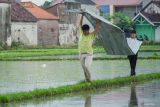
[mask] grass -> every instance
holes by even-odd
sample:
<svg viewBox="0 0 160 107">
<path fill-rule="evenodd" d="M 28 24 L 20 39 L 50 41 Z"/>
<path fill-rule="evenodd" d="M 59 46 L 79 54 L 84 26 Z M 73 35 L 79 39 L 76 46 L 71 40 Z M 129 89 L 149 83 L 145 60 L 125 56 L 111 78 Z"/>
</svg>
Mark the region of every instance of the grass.
<svg viewBox="0 0 160 107">
<path fill-rule="evenodd" d="M 60 60 L 64 61 L 68 61 L 79 60 L 78 56 L 77 58 L 52 58 L 45 56 L 47 57 L 38 57 L 34 58 L 34 57 L 29 58 L 31 57 L 25 58 L 26 57 L 22 58 L 4 58 L 0 59 L 0 61 L 62 61 Z M 109 57 L 111 58 L 107 57 L 98 57 L 92 59 L 94 60 L 127 60 L 129 59 L 125 56 L 126 57 Z M 160 56 L 151 56 L 147 57 L 138 57 L 138 60 L 151 60 L 149 59 L 159 60 L 160 58 Z"/>
<path fill-rule="evenodd" d="M 22 57 L 26 57 L 41 56 L 45 56 L 58 55 L 62 55 L 73 54 L 77 54 L 78 52 L 78 50 L 76 49 L 36 49 L 32 50 L 12 50 L 4 51 L 0 52 L 0 59 L 5 58 L 13 58 Z"/>
<path fill-rule="evenodd" d="M 142 45 L 140 49 L 140 51 L 160 51 L 160 45 Z"/>
<path fill-rule="evenodd" d="M 0 60 L 13 58 L 17 58 L 22 57 L 20 58 L 29 57 L 35 57 L 36 55 L 36 57 L 40 56 L 38 57 L 43 56 L 48 56 L 63 55 L 69 55 L 78 54 L 78 49 L 76 48 L 68 49 L 70 48 L 66 49 L 62 48 L 64 49 L 37 49 L 21 50 L 9 50 L 1 51 L 0 54 Z M 98 48 L 98 47 L 93 50 L 96 50 L 94 51 L 98 53 L 100 52 L 104 52 L 103 48 Z"/>
<path fill-rule="evenodd" d="M 53 48 L 52 50 L 52 48 L 40 49 L 27 49 L 11 50 L 6 50 L 0 51 L 0 60 L 13 60 L 13 61 L 17 59 L 18 60 L 22 60 L 29 57 L 38 57 L 40 58 L 35 59 L 30 58 L 30 60 L 52 60 L 50 59 L 44 59 L 40 57 L 42 56 L 48 56 L 63 55 L 73 55 L 78 54 L 78 50 L 77 47 L 64 47 L 66 48 L 62 47 L 63 48 L 58 47 L 57 48 Z M 144 45 L 141 47 L 141 51 L 158 51 L 160 50 L 160 46 L 158 45 Z M 94 46 L 94 53 L 105 53 L 104 49 L 100 46 Z M 18 58 L 22 58 L 23 59 L 18 59 Z M 155 58 L 156 57 L 152 58 L 155 59 Z M 27 58 L 26 60 L 28 60 Z"/>
<path fill-rule="evenodd" d="M 72 94 L 81 92 L 97 90 L 98 89 L 107 88 L 111 88 L 119 86 L 122 86 L 130 84 L 134 82 L 136 82 L 138 83 L 152 80 L 156 79 L 160 79 L 160 73 L 153 73 L 151 74 L 147 74 L 139 75 L 135 77 L 118 77 L 113 79 L 107 80 L 97 80 L 90 82 L 92 83 L 81 82 L 74 85 L 69 85 L 56 88 L 42 89 L 38 89 L 28 92 L 11 93 L 5 94 L 0 94 L 0 103 L 5 103 L 21 101 L 28 100 L 36 98 L 43 98 L 51 96 L 58 96 L 68 94 Z"/>
</svg>

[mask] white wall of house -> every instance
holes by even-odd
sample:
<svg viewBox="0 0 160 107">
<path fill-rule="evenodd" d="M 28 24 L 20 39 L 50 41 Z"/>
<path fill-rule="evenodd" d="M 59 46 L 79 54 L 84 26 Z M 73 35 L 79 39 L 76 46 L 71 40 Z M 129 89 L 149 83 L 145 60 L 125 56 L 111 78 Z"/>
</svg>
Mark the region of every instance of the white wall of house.
<svg viewBox="0 0 160 107">
<path fill-rule="evenodd" d="M 11 19 L 10 15 L 11 17 L 10 13 L 11 9 L 11 5 L 6 3 L 0 3 L 0 42 L 5 43 L 10 36 L 11 34 L 10 29 L 11 29 L 10 25 L 11 23 Z"/>
<path fill-rule="evenodd" d="M 59 32 L 59 27 L 58 20 L 40 20 L 37 22 L 38 30 L 38 45 L 43 45 L 41 46 L 50 45 L 57 45 L 59 44 L 58 40 Z"/>
<path fill-rule="evenodd" d="M 158 27 L 157 27 L 155 35 L 155 40 L 156 42 L 160 42 L 160 26 Z"/>
<path fill-rule="evenodd" d="M 74 44 L 78 42 L 78 36 L 77 32 L 78 34 L 76 26 L 73 24 L 59 24 L 60 29 L 59 34 L 59 41 L 60 45 L 69 44 Z"/>
<path fill-rule="evenodd" d="M 112 5 L 110 5 L 109 8 L 110 12 L 109 12 L 111 16 L 113 15 L 115 11 L 115 7 Z"/>
<path fill-rule="evenodd" d="M 11 27 L 11 41 L 17 41 L 15 42 L 19 41 L 25 44 L 26 45 L 37 45 L 37 23 L 33 22 L 12 22 Z"/>
<path fill-rule="evenodd" d="M 98 16 L 100 14 L 99 9 L 95 6 L 97 5 L 86 5 L 82 4 L 81 7 L 83 9 L 87 9 L 89 11 L 96 13 Z"/>
</svg>

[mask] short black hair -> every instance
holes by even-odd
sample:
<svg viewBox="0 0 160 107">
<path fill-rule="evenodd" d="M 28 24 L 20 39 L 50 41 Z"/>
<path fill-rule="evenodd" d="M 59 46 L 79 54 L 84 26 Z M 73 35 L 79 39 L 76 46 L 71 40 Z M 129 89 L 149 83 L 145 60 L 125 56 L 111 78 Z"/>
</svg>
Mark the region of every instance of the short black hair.
<svg viewBox="0 0 160 107">
<path fill-rule="evenodd" d="M 130 33 L 136 33 L 136 30 L 132 29 L 134 30 L 130 30 Z"/>
<path fill-rule="evenodd" d="M 85 31 L 90 29 L 89 25 L 85 24 L 82 26 L 82 30 Z"/>
</svg>

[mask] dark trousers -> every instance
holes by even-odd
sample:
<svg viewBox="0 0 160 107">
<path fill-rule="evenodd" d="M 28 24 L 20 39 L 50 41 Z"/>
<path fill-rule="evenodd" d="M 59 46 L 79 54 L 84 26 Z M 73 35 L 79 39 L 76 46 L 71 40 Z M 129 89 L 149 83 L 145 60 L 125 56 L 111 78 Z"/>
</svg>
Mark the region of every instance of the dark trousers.
<svg viewBox="0 0 160 107">
<path fill-rule="evenodd" d="M 131 76 L 137 75 L 136 74 L 135 70 L 136 66 L 138 53 L 135 55 L 129 55 L 128 58 L 130 63 L 131 71 Z"/>
</svg>

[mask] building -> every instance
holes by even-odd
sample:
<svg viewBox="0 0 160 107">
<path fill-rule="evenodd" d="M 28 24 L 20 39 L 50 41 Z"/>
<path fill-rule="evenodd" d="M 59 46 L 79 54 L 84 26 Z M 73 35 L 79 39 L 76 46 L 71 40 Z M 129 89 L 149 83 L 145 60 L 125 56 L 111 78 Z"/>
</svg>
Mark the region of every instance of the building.
<svg viewBox="0 0 160 107">
<path fill-rule="evenodd" d="M 16 0 L 16 2 L 20 3 L 22 0 Z"/>
<path fill-rule="evenodd" d="M 78 14 L 74 14 L 67 12 L 67 10 L 74 9 L 80 9 L 81 7 L 80 3 L 75 2 L 77 1 L 71 0 L 65 1 L 61 0 L 57 0 L 53 2 L 52 2 L 50 6 L 46 10 L 51 13 L 57 15 L 55 16 L 59 17 L 59 41 L 60 45 L 67 44 L 73 44 L 77 43 L 77 30 L 76 23 L 77 25 Z"/>
<path fill-rule="evenodd" d="M 98 15 L 99 15 L 99 9 L 97 7 L 96 3 L 91 0 L 75 0 L 75 1 L 80 3 L 81 5 L 82 10 L 83 9 L 87 9 L 89 11 L 93 12 Z"/>
<path fill-rule="evenodd" d="M 98 6 L 99 4 L 99 10 L 100 8 L 101 15 L 107 15 L 105 14 L 109 15 L 113 15 L 113 13 L 118 12 L 124 13 L 125 14 L 132 18 L 142 9 L 142 1 L 140 0 L 93 0 Z"/>
<path fill-rule="evenodd" d="M 59 34 L 58 30 L 59 32 L 59 27 L 58 22 L 59 18 L 48 12 L 31 2 L 21 2 L 21 5 L 31 14 L 36 18 L 37 22 L 37 32 L 38 30 L 37 35 L 38 33 L 37 39 L 38 45 L 43 45 L 41 46 L 50 45 L 58 45 L 59 43 L 58 38 Z"/>
<path fill-rule="evenodd" d="M 11 14 L 10 16 L 11 9 L 11 5 L 10 4 L 3 1 L 0 1 L 0 17 L 1 15 L 0 20 L 0 45 L 4 45 L 7 41 L 8 38 L 11 38 L 11 25 L 10 27 L 11 23 Z"/>
<path fill-rule="evenodd" d="M 97 8 L 95 3 L 91 0 L 54 0 L 50 5 L 50 6 L 54 6 L 61 3 L 79 3 L 80 4 L 80 8 L 79 6 L 78 9 L 81 8 L 82 9 L 86 9 L 95 13 L 98 14 L 99 12 Z M 74 9 L 77 8 L 76 6 Z"/>
<path fill-rule="evenodd" d="M 135 23 L 135 27 L 137 32 L 137 36 L 140 38 L 149 39 L 151 41 L 153 41 L 160 42 L 160 1 L 152 1 L 144 7 L 133 19 Z"/>
<path fill-rule="evenodd" d="M 54 0 L 46 10 L 53 14 L 57 15 L 60 19 L 59 25 L 60 27 L 60 36 L 59 41 L 60 39 L 60 44 L 73 44 L 77 43 L 78 39 L 78 26 L 77 26 L 79 21 L 79 17 L 80 18 L 78 14 L 72 13 L 67 12 L 67 10 L 76 9 L 86 9 L 95 13 L 98 14 L 99 11 L 98 10 L 96 7 L 96 4 L 91 0 Z"/>
<path fill-rule="evenodd" d="M 10 35 L 6 35 L 5 33 L 6 38 L 5 36 L 5 41 L 7 40 L 9 45 L 12 44 L 10 43 L 14 41 L 17 42 L 21 42 L 25 44 L 26 45 L 37 45 L 37 19 L 24 8 L 18 3 L 14 0 L 0 0 L 1 5 L 0 7 L 2 7 L 2 5 L 5 5 L 1 3 L 9 4 L 11 9 L 10 9 L 11 11 L 9 12 L 7 17 L 10 17 L 11 19 L 11 21 L 9 21 L 8 25 L 11 29 L 11 31 L 7 30 L 7 32 L 10 32 Z M 3 15 L 2 17 L 4 17 Z"/>
<path fill-rule="evenodd" d="M 59 22 L 61 23 L 70 24 L 74 23 L 75 25 L 77 18 L 78 17 L 74 14 L 68 13 L 67 10 L 74 9 L 80 9 L 81 7 L 80 3 L 76 2 L 72 0 L 73 1 L 68 1 L 58 0 L 56 1 L 51 3 L 50 5 L 51 6 L 46 9 L 46 10 L 51 13 L 57 15 L 55 16 L 59 17 Z"/>
</svg>

